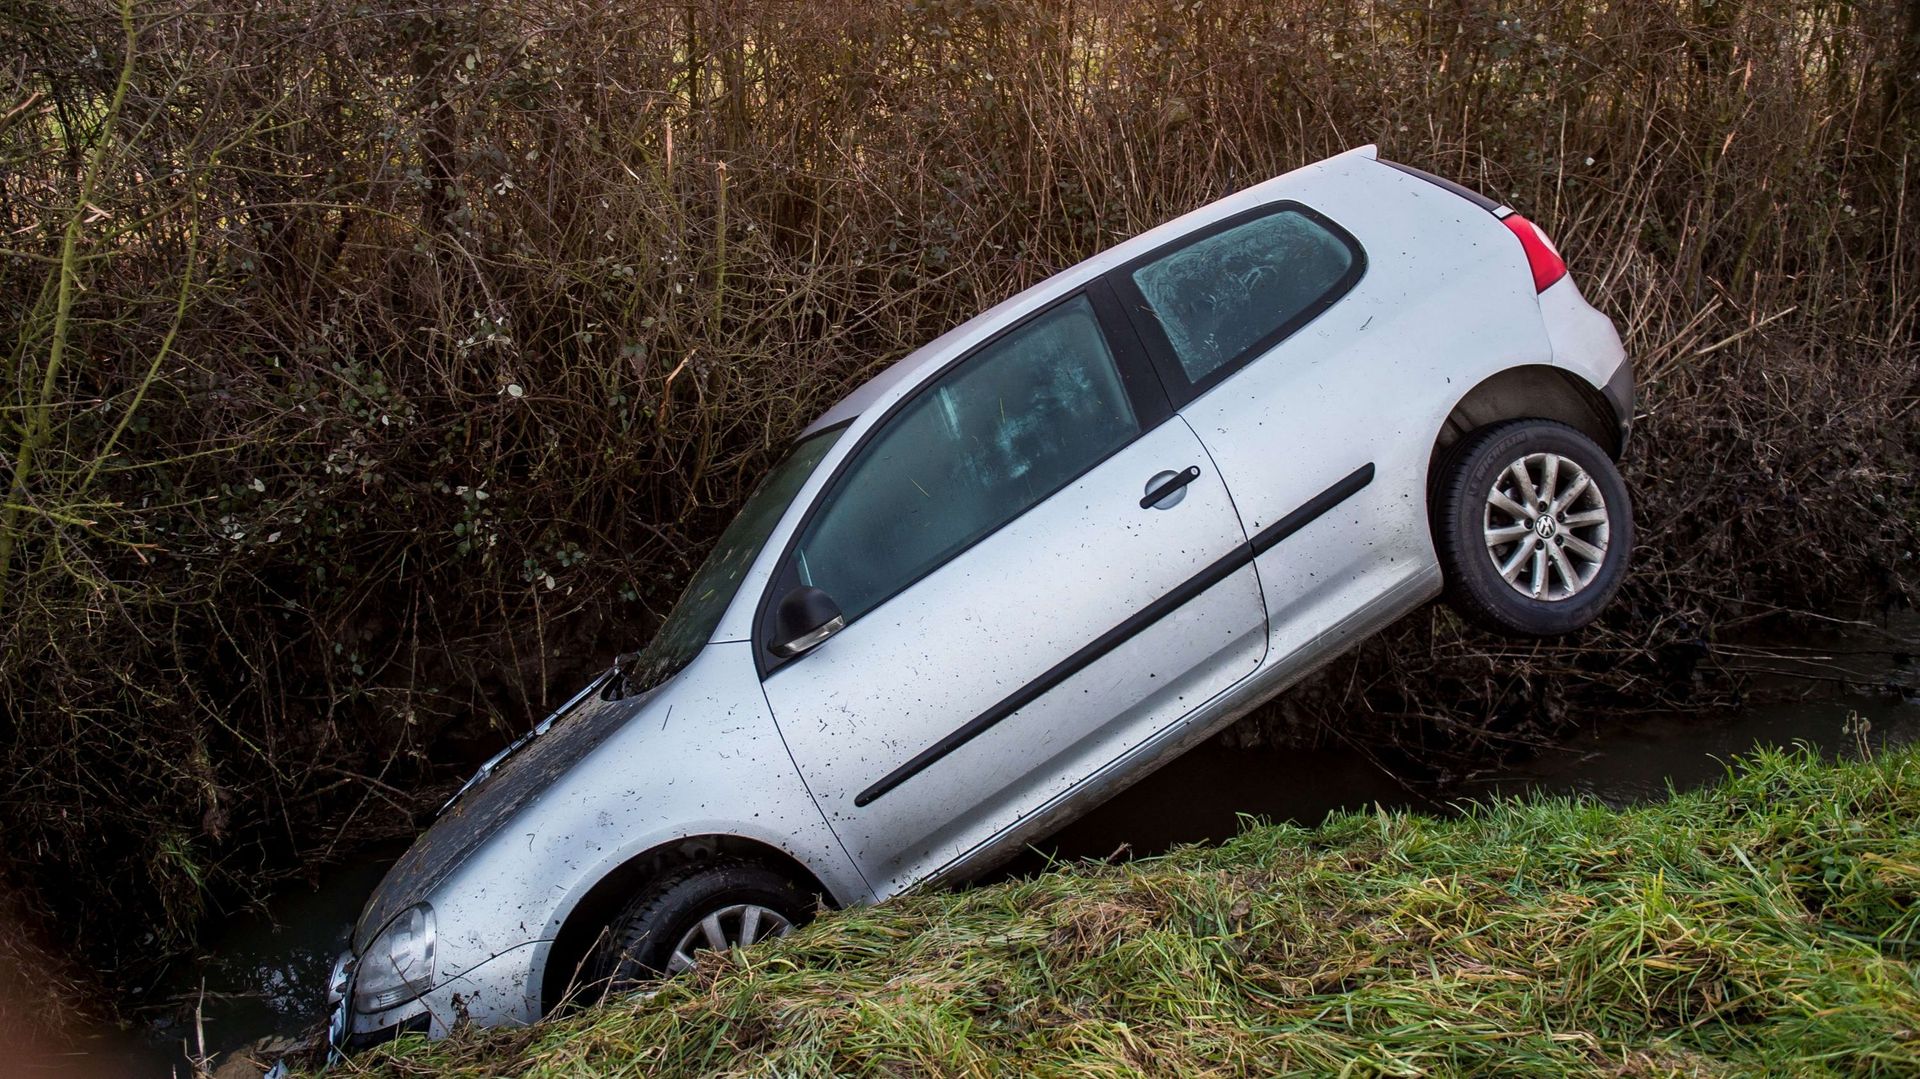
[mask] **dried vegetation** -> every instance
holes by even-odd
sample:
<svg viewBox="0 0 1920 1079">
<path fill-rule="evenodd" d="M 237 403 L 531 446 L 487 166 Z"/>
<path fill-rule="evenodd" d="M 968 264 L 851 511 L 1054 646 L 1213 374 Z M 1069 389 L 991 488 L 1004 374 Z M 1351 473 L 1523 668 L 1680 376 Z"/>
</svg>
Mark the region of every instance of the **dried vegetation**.
<svg viewBox="0 0 1920 1079">
<path fill-rule="evenodd" d="M 1472 751 L 1555 723 L 1574 688 L 1627 704 L 1688 691 L 1716 633 L 1767 611 L 1910 590 L 1916 525 L 1916 297 L 1920 295 L 1920 6 L 1884 0 L 1652 1 L 1438 5 L 1419 0 L 750 3 L 196 1 L 13 0 L 0 15 L 0 630 L 0 872 L 63 945 L 122 985 L 139 985 L 209 910 L 413 826 L 455 775 L 648 631 L 737 499 L 795 430 L 845 388 L 945 327 L 1115 240 L 1255 180 L 1360 142 L 1499 194 L 1556 235 L 1590 296 L 1619 319 L 1645 382 L 1631 472 L 1644 526 L 1639 572 L 1615 617 L 1573 645 L 1514 648 L 1469 634 L 1438 611 L 1397 629 L 1247 730 L 1310 735 L 1325 722 L 1365 739 Z"/>
</svg>

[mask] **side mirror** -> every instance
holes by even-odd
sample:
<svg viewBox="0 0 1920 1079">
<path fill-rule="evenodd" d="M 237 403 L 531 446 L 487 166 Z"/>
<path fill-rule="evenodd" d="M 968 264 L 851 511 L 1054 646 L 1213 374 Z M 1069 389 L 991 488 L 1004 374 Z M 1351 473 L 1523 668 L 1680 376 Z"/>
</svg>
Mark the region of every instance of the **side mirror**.
<svg viewBox="0 0 1920 1079">
<path fill-rule="evenodd" d="M 837 604 L 823 589 L 802 585 L 788 593 L 780 602 L 776 611 L 775 638 L 769 647 L 774 654 L 783 658 L 797 656 L 815 647 L 844 627 L 845 620 Z"/>
</svg>

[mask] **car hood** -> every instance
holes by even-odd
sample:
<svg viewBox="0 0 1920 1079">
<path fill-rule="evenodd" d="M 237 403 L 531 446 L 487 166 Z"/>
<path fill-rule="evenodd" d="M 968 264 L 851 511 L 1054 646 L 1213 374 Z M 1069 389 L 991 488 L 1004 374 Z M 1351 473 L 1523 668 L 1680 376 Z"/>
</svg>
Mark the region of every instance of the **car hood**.
<svg viewBox="0 0 1920 1079">
<path fill-rule="evenodd" d="M 427 896 L 521 810 L 640 712 L 663 696 L 673 679 L 638 696 L 609 702 L 598 692 L 586 695 L 570 710 L 556 716 L 541 733 L 525 739 L 484 769 L 417 839 L 388 872 L 365 905 L 352 936 L 352 951 L 358 956 L 394 916 Z"/>
</svg>

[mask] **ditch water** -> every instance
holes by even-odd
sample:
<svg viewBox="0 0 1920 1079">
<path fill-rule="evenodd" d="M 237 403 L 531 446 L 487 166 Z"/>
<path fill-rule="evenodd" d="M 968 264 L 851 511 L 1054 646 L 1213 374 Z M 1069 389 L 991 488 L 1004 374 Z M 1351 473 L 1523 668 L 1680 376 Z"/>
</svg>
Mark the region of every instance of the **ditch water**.
<svg viewBox="0 0 1920 1079">
<path fill-rule="evenodd" d="M 1920 616 L 1910 611 L 1876 623 L 1840 623 L 1786 646 L 1725 648 L 1716 658 L 1752 673 L 1755 704 L 1733 709 L 1610 719 L 1531 759 L 1449 784 L 1406 783 L 1369 756 L 1352 749 L 1235 748 L 1214 739 L 1165 767 L 1041 844 L 1049 855 L 1069 859 L 1151 854 L 1181 843 L 1222 840 L 1241 829 L 1244 816 L 1312 824 L 1337 810 L 1378 806 L 1440 812 L 1467 800 L 1532 792 L 1588 796 L 1617 806 L 1652 799 L 1719 778 L 1731 757 L 1762 747 L 1808 743 L 1829 754 L 1846 756 L 1920 739 Z M 169 988 L 169 1002 L 144 1029 L 103 1035 L 63 1061 L 62 1072 L 88 1075 L 187 1076 L 189 1049 L 219 1057 L 270 1038 L 291 1042 L 318 1029 L 326 975 L 362 902 L 396 851 L 329 874 L 318 888 L 294 887 L 209 935 L 201 959 Z M 1036 852 L 998 874 L 1029 872 L 1045 864 Z M 234 1062 L 218 1074 L 255 1076 Z"/>
</svg>

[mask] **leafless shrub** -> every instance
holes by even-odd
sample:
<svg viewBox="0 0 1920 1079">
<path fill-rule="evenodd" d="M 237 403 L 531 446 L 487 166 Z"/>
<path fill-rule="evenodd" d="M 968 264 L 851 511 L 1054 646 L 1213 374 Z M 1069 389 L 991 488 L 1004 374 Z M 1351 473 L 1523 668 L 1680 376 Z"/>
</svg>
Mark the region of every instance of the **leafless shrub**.
<svg viewBox="0 0 1920 1079">
<path fill-rule="evenodd" d="M 1646 380 L 1631 468 L 1644 534 L 1636 579 L 1614 619 L 1572 646 L 1494 646 L 1436 611 L 1386 635 L 1255 724 L 1474 747 L 1566 710 L 1570 672 L 1624 701 L 1670 694 L 1701 642 L 1734 617 L 1910 588 L 1915 530 L 1918 8 L 1883 0 L 1572 4 L 1518 0 L 1497 10 L 1388 0 L 821 3 L 459 3 L 17 0 L 0 11 L 0 324 L 7 337 L 0 521 L 0 749 L 8 782 L 0 817 L 14 879 L 62 913 L 61 934 L 115 970 L 188 939 L 211 894 L 251 894 L 274 872 L 345 856 L 371 836 L 407 832 L 459 763 L 515 732 L 610 655 L 642 640 L 729 509 L 797 427 L 855 381 L 986 304 L 1153 223 L 1270 174 L 1364 141 L 1522 205 L 1562 243 L 1590 296 L 1620 319 Z M 148 926 L 162 945 L 123 951 Z"/>
</svg>

